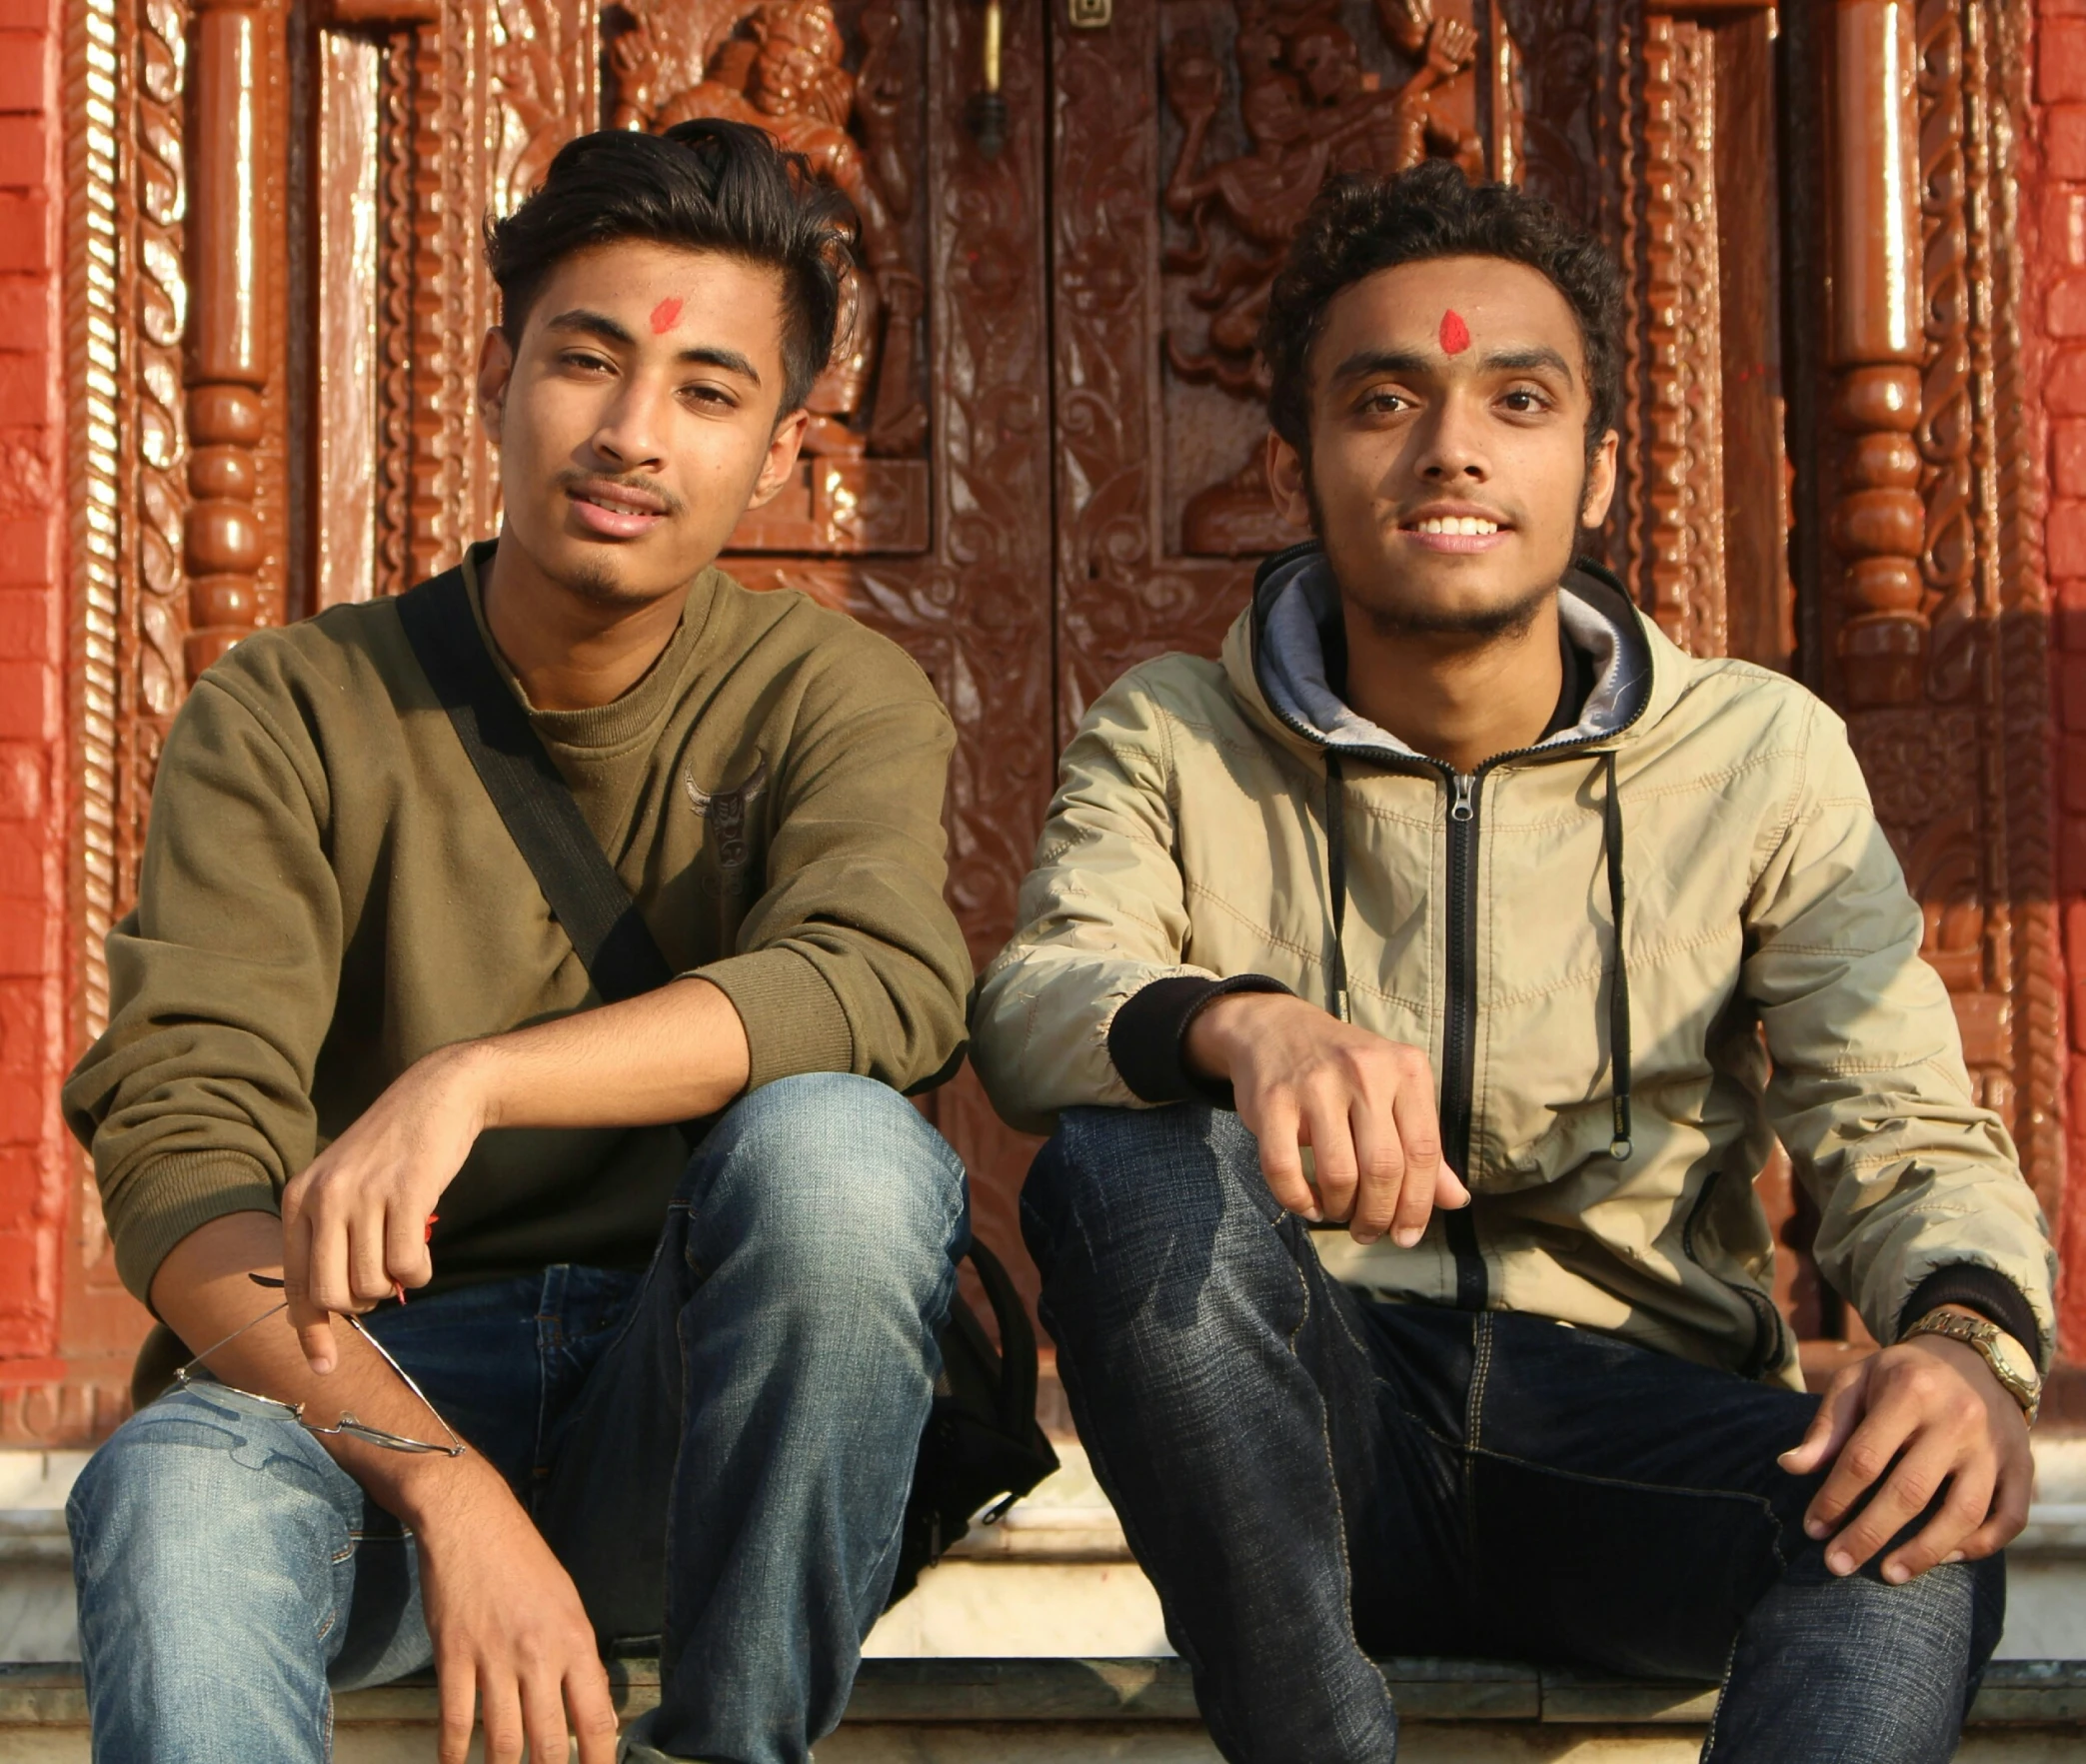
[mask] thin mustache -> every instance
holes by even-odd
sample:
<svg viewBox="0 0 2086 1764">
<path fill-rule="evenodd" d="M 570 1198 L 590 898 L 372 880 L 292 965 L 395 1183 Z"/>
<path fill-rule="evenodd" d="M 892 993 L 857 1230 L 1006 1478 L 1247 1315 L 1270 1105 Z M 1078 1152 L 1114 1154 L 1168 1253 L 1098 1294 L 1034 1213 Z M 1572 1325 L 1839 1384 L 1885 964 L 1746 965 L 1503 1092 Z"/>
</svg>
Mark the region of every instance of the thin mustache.
<svg viewBox="0 0 2086 1764">
<path fill-rule="evenodd" d="M 618 474 L 570 469 L 560 473 L 556 482 L 560 489 L 577 493 L 590 486 L 608 486 L 631 490 L 657 500 L 663 505 L 665 516 L 674 517 L 685 512 L 683 503 L 665 488 L 637 474 Z"/>
</svg>

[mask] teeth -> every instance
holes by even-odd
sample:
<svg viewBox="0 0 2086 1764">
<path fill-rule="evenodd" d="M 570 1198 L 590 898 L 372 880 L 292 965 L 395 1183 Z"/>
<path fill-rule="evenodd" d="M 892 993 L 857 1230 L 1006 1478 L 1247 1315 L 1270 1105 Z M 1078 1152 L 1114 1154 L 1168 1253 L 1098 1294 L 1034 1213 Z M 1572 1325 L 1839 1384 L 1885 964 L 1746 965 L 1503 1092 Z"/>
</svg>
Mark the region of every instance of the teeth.
<svg viewBox="0 0 2086 1764">
<path fill-rule="evenodd" d="M 1496 533 L 1499 529 L 1497 523 L 1474 517 L 1437 517 L 1421 520 L 1414 530 L 1423 534 L 1450 536 L 1478 536 Z"/>
</svg>

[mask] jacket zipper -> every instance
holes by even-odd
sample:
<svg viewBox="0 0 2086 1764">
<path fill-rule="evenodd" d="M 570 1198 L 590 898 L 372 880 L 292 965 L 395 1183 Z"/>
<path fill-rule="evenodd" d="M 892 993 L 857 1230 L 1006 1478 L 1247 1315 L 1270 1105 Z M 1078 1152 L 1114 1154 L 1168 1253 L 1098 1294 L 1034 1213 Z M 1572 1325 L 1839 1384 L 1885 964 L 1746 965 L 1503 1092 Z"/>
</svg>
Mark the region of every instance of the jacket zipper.
<svg viewBox="0 0 2086 1764">
<path fill-rule="evenodd" d="M 1481 767 L 1478 774 L 1444 773 L 1451 792 L 1447 831 L 1445 1007 L 1440 1100 L 1444 1159 L 1459 1178 L 1469 1181 L 1469 1154 L 1472 1129 L 1475 1025 L 1476 870 Z M 1473 1206 L 1446 1213 L 1445 1231 L 1455 1263 L 1455 1307 L 1476 1312 L 1487 1307 L 1488 1274 L 1476 1232 Z"/>
</svg>

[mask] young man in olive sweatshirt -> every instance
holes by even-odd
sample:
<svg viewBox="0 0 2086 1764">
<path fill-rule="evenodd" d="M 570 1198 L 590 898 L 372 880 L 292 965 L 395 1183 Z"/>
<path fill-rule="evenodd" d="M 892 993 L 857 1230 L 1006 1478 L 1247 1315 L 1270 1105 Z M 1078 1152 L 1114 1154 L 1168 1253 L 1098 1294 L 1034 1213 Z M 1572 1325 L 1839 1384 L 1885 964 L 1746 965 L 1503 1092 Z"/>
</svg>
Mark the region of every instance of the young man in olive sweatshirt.
<svg viewBox="0 0 2086 1764">
<path fill-rule="evenodd" d="M 357 606 L 250 639 L 199 682 L 166 744 L 137 908 L 109 937 L 112 1022 L 67 1086 L 69 1119 L 91 1148 L 122 1275 L 201 1366 L 122 1427 L 82 1474 L 71 1515 L 96 1758 L 323 1760 L 331 1690 L 438 1667 L 444 1760 L 462 1760 L 478 1717 L 490 1759 L 612 1756 L 617 1732 L 597 1637 L 661 1633 L 665 1698 L 630 1756 L 795 1762 L 842 1714 L 863 1637 L 885 1602 L 968 1212 L 960 1163 L 899 1092 L 932 1080 L 959 1052 L 970 964 L 944 897 L 942 802 L 953 729 L 924 676 L 897 648 L 798 594 L 753 595 L 713 566 L 740 517 L 786 482 L 839 313 L 846 207 L 755 129 L 710 122 L 577 140 L 488 246 L 504 309 L 480 356 L 481 412 L 501 459 L 502 531 L 461 564 L 473 627 L 679 978 L 604 1005 L 415 655 L 397 602 Z M 417 1390 L 338 1317 L 359 1313 Z M 282 1316 L 254 1274 L 286 1284 Z"/>
</svg>

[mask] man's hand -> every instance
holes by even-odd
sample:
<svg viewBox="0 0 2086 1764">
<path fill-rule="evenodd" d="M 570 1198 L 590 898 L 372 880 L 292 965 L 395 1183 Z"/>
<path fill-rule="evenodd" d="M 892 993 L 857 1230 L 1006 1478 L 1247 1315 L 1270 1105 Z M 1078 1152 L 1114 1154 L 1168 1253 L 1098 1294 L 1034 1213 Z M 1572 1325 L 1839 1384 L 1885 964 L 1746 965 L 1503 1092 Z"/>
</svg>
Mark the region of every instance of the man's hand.
<svg viewBox="0 0 2086 1764">
<path fill-rule="evenodd" d="M 1403 1247 L 1419 1242 L 1434 1206 L 1461 1207 L 1470 1198 L 1458 1175 L 1443 1164 L 1432 1073 L 1424 1053 L 1346 1024 L 1314 1005 L 1287 994 L 1241 993 L 1218 997 L 1194 1016 L 1183 1042 L 1188 1063 L 1204 1075 L 1231 1081 L 1238 1115 L 1257 1140 L 1262 1172 L 1277 1203 L 1307 1218 L 1346 1221 L 1356 1242 L 1372 1243 L 1387 1232 Z M 1304 1177 L 1300 1148 L 1311 1146 L 1317 1194 Z"/>
<path fill-rule="evenodd" d="M 419 1551 L 422 1597 L 439 1679 L 441 1764 L 465 1764 L 474 1725 L 474 1700 L 484 1731 L 486 1764 L 518 1764 L 525 1743 L 533 1760 L 565 1760 L 569 1733 L 578 1740 L 580 1764 L 612 1764 L 620 1728 L 591 1625 L 569 1575 L 497 1475 L 453 1478 L 432 1488 L 437 1504 L 412 1515 Z"/>
<path fill-rule="evenodd" d="M 428 1242 L 429 1214 L 487 1127 L 628 1127 L 670 1123 L 714 1113 L 745 1089 L 752 1061 L 744 1026 L 728 996 L 709 980 L 689 975 L 647 994 L 490 1038 L 439 1049 L 411 1066 L 283 1192 L 283 1264 L 290 1319 L 313 1371 L 327 1372 L 338 1362 L 330 1315 L 363 1311 L 401 1287 L 423 1286 L 433 1274 Z"/>
<path fill-rule="evenodd" d="M 440 1195 L 457 1173 L 487 1121 L 486 1057 L 483 1045 L 467 1043 L 432 1054 L 409 1068 L 335 1141 L 286 1186 L 282 1197 L 284 1278 L 291 1322 L 313 1371 L 328 1372 L 337 1360 L 331 1314 L 363 1312 L 399 1287 L 421 1287 L 433 1276 L 427 1240 L 430 1219 Z"/>
<path fill-rule="evenodd" d="M 1861 1567 L 1947 1485 L 1947 1497 L 1923 1529 L 1884 1559 L 1882 1575 L 1900 1585 L 1939 1563 L 1986 1557 L 2003 1548 L 2025 1525 L 2034 1475 L 2025 1414 L 1974 1347 L 1930 1334 L 1882 1350 L 1835 1377 L 1804 1440 L 1778 1460 L 1791 1474 L 1808 1475 L 1830 1461 L 1835 1466 L 1806 1509 L 1805 1529 L 1816 1540 L 1839 1533 L 1826 1552 L 1827 1567 L 1842 1576 Z M 1875 1491 L 1851 1523 L 1845 1523 L 1850 1508 L 1871 1488 Z"/>
</svg>

